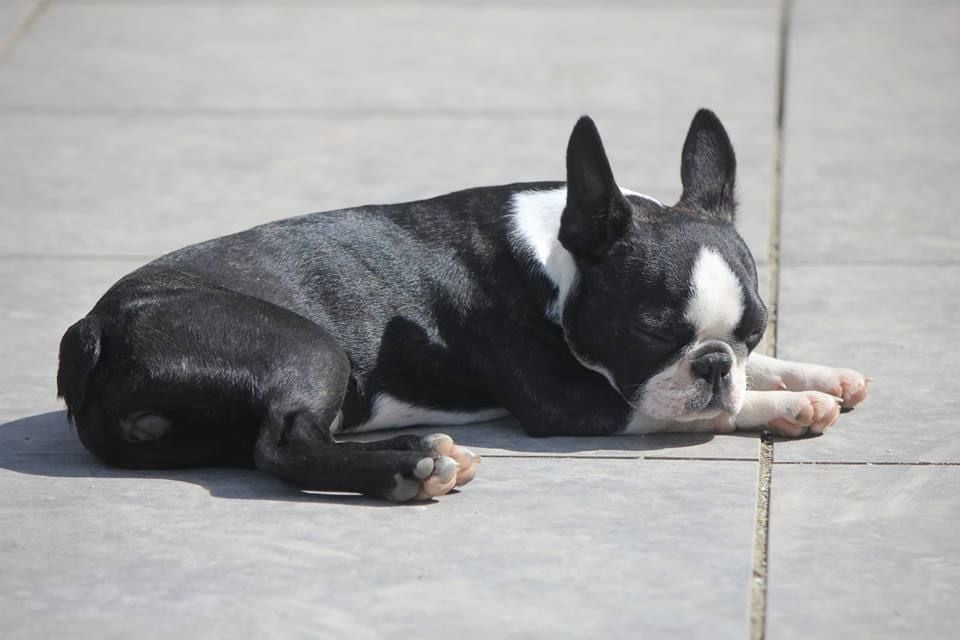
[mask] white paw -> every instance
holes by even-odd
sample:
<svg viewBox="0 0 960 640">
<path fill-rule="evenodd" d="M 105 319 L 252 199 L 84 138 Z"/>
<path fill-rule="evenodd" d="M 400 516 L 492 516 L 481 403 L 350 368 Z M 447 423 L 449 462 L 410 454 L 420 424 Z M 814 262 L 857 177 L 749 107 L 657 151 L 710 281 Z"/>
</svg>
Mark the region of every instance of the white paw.
<svg viewBox="0 0 960 640">
<path fill-rule="evenodd" d="M 842 399 L 842 407 L 846 409 L 854 407 L 866 398 L 871 379 L 858 372 L 850 369 L 837 368 L 815 365 L 802 365 L 795 370 L 783 373 L 783 381 L 788 389 L 796 391 L 819 391 Z"/>
<path fill-rule="evenodd" d="M 481 458 L 468 449 L 455 445 L 452 439 L 444 434 L 435 434 L 422 439 L 429 457 L 425 457 L 418 461 L 411 477 L 400 474 L 396 474 L 396 484 L 391 494 L 392 499 L 399 502 L 406 502 L 412 500 L 426 500 L 447 494 L 456 487 L 462 486 L 470 482 L 475 477 Z"/>
<path fill-rule="evenodd" d="M 834 423 L 839 416 L 842 401 L 840 397 L 817 391 L 749 391 L 743 408 L 736 418 L 737 428 L 767 428 L 782 436 L 797 437 L 809 433 L 820 434 Z"/>
<path fill-rule="evenodd" d="M 453 458 L 446 456 L 439 456 L 434 458 L 423 458 L 416 466 L 414 474 L 420 482 L 415 500 L 423 500 L 447 494 L 455 487 L 458 467 L 456 462 Z"/>
<path fill-rule="evenodd" d="M 748 383 L 750 389 L 766 391 L 774 390 L 793 391 L 818 391 L 841 398 L 843 409 L 852 408 L 864 400 L 868 393 L 871 380 L 857 371 L 778 359 L 754 353 L 750 357 L 747 364 Z"/>
<path fill-rule="evenodd" d="M 848 409 L 857 405 L 866 397 L 870 389 L 870 378 L 852 369 L 837 369 L 812 365 L 802 370 L 806 382 L 805 389 L 811 391 L 821 391 L 840 398 L 843 402 L 843 408 Z"/>
<path fill-rule="evenodd" d="M 447 456 L 453 459 L 457 465 L 457 474 L 455 486 L 463 486 L 474 479 L 481 461 L 481 457 L 470 450 L 455 444 L 450 436 L 443 434 L 434 434 L 423 439 L 433 455 Z"/>
</svg>

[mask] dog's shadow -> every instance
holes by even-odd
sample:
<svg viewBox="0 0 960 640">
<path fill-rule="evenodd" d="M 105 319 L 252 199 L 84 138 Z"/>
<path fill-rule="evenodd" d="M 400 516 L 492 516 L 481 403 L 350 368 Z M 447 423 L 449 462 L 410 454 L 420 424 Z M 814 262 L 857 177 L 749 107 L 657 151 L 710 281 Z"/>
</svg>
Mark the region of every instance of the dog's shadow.
<svg viewBox="0 0 960 640">
<path fill-rule="evenodd" d="M 302 491 L 267 474 L 250 469 L 230 468 L 208 468 L 165 470 L 135 470 L 115 468 L 100 462 L 83 448 L 73 428 L 68 424 L 65 411 L 56 411 L 17 419 L 0 425 L 0 469 L 7 469 L 18 473 L 55 478 L 167 479 L 190 483 L 203 487 L 214 497 L 237 499 L 305 502 L 316 501 L 375 507 L 390 506 L 386 502 L 354 494 L 319 493 Z"/>
<path fill-rule="evenodd" d="M 213 497 L 252 500 L 294 501 L 319 501 L 360 506 L 382 507 L 391 504 L 359 495 L 301 491 L 266 474 L 254 470 L 223 468 L 147 471 L 114 468 L 101 463 L 84 449 L 62 411 L 55 411 L 21 418 L 0 425 L 0 467 L 22 474 L 55 478 L 132 478 L 177 480 L 203 486 Z M 514 421 L 508 419 L 482 424 L 451 427 L 418 428 L 356 435 L 351 439 L 372 440 L 386 438 L 401 432 L 426 434 L 446 430 L 458 443 L 481 450 L 486 455 L 494 457 L 532 456 L 639 457 L 645 452 L 698 445 L 712 440 L 712 434 L 667 434 L 641 437 L 637 436 L 532 438 L 526 435 Z"/>
</svg>

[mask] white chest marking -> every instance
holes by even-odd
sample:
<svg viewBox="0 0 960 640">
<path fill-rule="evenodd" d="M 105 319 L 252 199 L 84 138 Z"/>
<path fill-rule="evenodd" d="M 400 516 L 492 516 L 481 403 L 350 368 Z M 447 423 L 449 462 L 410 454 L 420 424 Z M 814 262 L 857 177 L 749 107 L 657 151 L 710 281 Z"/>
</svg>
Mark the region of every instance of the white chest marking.
<svg viewBox="0 0 960 640">
<path fill-rule="evenodd" d="M 685 316 L 695 329 L 697 337 L 701 340 L 713 338 L 718 339 L 729 337 L 740 322 L 744 310 L 743 293 L 741 283 L 728 264 L 714 249 L 703 247 L 694 266 Z"/>
<path fill-rule="evenodd" d="M 445 411 L 412 405 L 397 399 L 387 394 L 378 394 L 374 400 L 370 418 L 367 422 L 350 429 L 348 433 L 353 433 L 417 425 L 456 425 L 493 420 L 507 415 L 507 411 L 501 408 L 494 408 L 468 412 Z"/>
<path fill-rule="evenodd" d="M 562 214 L 566 203 L 566 186 L 557 189 L 519 192 L 513 196 L 512 209 L 512 240 L 521 251 L 530 255 L 558 290 L 558 295 L 548 312 L 548 317 L 559 324 L 566 299 L 577 277 L 577 270 L 572 256 L 561 244 L 558 238 Z M 641 197 L 662 206 L 660 202 L 648 196 L 626 189 L 620 189 L 624 194 Z"/>
<path fill-rule="evenodd" d="M 577 271 L 572 255 L 562 246 L 558 238 L 562 213 L 566 203 L 566 187 L 557 189 L 541 191 L 527 191 L 518 193 L 513 196 L 512 241 L 524 252 L 530 254 L 535 262 L 558 289 L 557 299 L 548 311 L 548 318 L 559 323 L 562 314 L 563 304 L 576 279 Z"/>
</svg>

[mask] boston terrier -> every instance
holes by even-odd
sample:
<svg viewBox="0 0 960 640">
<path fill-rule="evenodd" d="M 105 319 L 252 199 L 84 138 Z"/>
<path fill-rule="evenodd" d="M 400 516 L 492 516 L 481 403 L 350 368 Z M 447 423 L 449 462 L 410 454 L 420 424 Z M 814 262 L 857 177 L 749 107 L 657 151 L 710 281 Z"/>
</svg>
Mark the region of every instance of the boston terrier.
<svg viewBox="0 0 960 640">
<path fill-rule="evenodd" d="M 786 437 L 822 432 L 866 396 L 869 380 L 856 371 L 783 361 L 755 353 L 768 321 L 752 256 L 735 228 L 735 153 L 722 124 L 710 110 L 695 114 L 681 153 L 682 196 L 674 206 L 617 186 L 594 121 L 583 116 L 572 130 L 566 156 L 566 182 L 521 183 L 467 190 L 416 202 L 351 208 L 282 220 L 171 252 L 122 278 L 62 337 L 57 390 L 85 448 L 109 464 L 137 468 L 251 465 L 306 489 L 354 492 L 400 501 L 433 498 L 473 479 L 479 459 L 444 435 L 403 435 L 374 442 L 341 442 L 339 434 L 413 425 L 454 425 L 512 415 L 531 436 L 588 436 L 766 428 Z"/>
</svg>

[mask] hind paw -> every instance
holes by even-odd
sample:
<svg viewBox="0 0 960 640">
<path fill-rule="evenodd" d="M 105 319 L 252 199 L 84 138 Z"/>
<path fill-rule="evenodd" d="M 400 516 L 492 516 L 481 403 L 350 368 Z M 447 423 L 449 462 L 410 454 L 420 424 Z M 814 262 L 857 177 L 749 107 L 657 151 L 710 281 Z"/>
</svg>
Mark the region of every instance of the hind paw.
<svg viewBox="0 0 960 640">
<path fill-rule="evenodd" d="M 436 434 L 422 438 L 425 451 L 431 456 L 423 458 L 417 462 L 411 476 L 397 474 L 395 487 L 390 496 L 395 501 L 404 502 L 415 500 L 426 500 L 446 494 L 455 488 L 468 483 L 475 477 L 481 458 L 468 449 L 455 445 L 452 439 L 444 434 Z"/>
<path fill-rule="evenodd" d="M 457 464 L 456 482 L 454 486 L 462 486 L 472 481 L 476 474 L 482 458 L 470 450 L 455 444 L 450 436 L 443 434 L 433 434 L 423 439 L 428 451 L 435 455 L 451 457 Z"/>
</svg>

